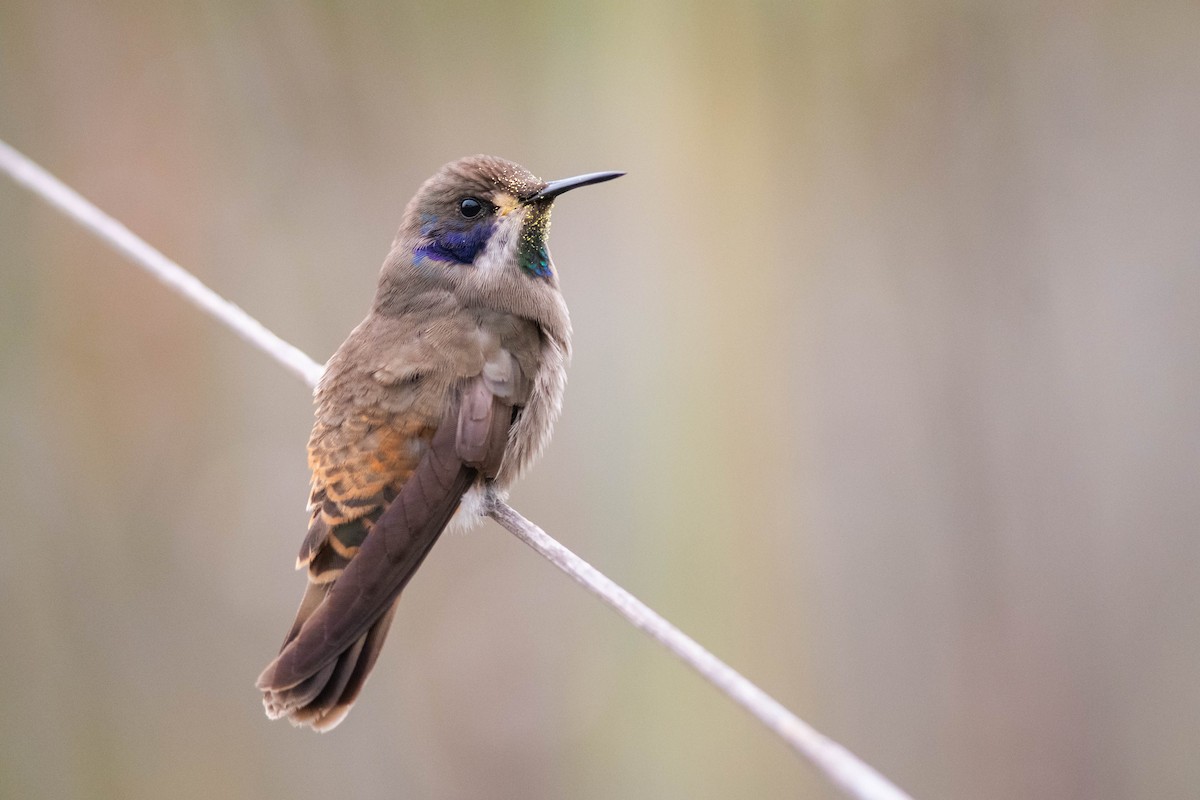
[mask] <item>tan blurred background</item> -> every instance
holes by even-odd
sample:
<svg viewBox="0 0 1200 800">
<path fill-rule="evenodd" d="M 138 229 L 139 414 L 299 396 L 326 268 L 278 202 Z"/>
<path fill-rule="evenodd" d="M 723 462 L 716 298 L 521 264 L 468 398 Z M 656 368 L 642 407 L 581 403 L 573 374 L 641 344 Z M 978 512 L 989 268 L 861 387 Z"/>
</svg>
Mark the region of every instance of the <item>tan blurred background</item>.
<svg viewBox="0 0 1200 800">
<path fill-rule="evenodd" d="M 164 3 L 0 2 L 0 134 L 319 360 L 361 319 L 403 206 L 421 180 L 447 160 L 478 151 L 515 158 L 546 178 L 611 168 L 630 175 L 559 202 L 552 245 L 577 332 L 566 410 L 549 453 L 513 495 L 515 505 L 830 735 L 846 743 L 919 798 L 1196 798 L 1200 774 L 1200 4 L 1181 2 L 608 4 Z M 309 394 L 298 381 L 2 178 L 0 185 L 0 795 L 4 798 L 832 798 L 835 793 L 749 718 L 494 525 L 443 540 L 408 591 L 380 665 L 347 723 L 324 737 L 266 721 L 252 682 L 280 641 L 304 582 L 290 567 L 304 528 Z"/>
</svg>

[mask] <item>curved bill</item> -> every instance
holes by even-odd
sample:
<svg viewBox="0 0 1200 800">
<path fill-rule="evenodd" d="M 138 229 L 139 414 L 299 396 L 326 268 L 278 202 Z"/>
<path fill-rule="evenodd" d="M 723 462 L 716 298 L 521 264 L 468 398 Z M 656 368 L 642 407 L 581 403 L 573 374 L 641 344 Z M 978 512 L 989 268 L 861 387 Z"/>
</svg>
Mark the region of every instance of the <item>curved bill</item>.
<svg viewBox="0 0 1200 800">
<path fill-rule="evenodd" d="M 535 194 L 528 198 L 525 202 L 531 202 L 553 198 L 570 190 L 580 187 L 608 181 L 621 176 L 626 173 L 615 171 L 608 171 L 585 174 L 569 178 L 552 181 Z"/>
</svg>

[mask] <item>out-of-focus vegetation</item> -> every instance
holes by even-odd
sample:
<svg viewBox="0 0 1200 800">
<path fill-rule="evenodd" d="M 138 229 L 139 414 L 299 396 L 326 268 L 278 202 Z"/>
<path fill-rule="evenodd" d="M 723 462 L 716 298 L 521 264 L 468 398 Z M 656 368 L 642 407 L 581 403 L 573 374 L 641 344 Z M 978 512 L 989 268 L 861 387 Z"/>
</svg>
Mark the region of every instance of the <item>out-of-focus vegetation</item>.
<svg viewBox="0 0 1200 800">
<path fill-rule="evenodd" d="M 552 243 L 577 333 L 565 413 L 548 454 L 516 492 L 513 504 L 919 798 L 1190 798 L 1200 780 L 1200 118 L 1200 6 L 1193 2 L 609 4 L 9 2 L 0 3 L 0 134 L 317 358 L 326 358 L 363 314 L 402 208 L 421 180 L 447 160 L 478 151 L 515 158 L 546 178 L 618 168 L 630 176 L 559 202 Z M 494 526 L 443 540 L 409 589 L 379 667 L 346 724 L 323 738 L 265 720 L 252 681 L 275 650 L 304 582 L 290 567 L 305 525 L 307 391 L 293 378 L 12 185 L 0 182 L 0 676 L 0 797 L 688 798 L 833 796 L 781 743 Z"/>
</svg>

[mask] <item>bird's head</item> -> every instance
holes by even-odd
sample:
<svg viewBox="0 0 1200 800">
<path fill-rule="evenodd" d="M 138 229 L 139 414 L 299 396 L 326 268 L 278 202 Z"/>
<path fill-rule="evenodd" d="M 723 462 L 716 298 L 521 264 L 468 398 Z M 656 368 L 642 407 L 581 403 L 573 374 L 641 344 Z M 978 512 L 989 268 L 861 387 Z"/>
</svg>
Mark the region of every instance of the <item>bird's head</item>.
<svg viewBox="0 0 1200 800">
<path fill-rule="evenodd" d="M 449 163 L 425 182 L 409 203 L 391 252 L 383 267 L 374 306 L 376 313 L 398 315 L 428 300 L 430 290 L 449 290 L 470 306 L 484 307 L 536 320 L 555 336 L 564 340 L 570 331 L 566 308 L 559 293 L 556 272 L 546 245 L 553 199 L 571 189 L 609 180 L 624 174 L 617 172 L 594 173 L 556 181 L 542 181 L 520 165 L 500 158 L 479 155 Z"/>
<path fill-rule="evenodd" d="M 612 172 L 594 173 L 552 182 L 543 181 L 518 164 L 491 156 L 472 156 L 447 164 L 423 185 L 408 206 L 396 244 L 410 251 L 413 264 L 422 272 L 438 271 L 501 272 L 536 280 L 554 280 L 554 269 L 546 246 L 553 199 L 567 190 L 616 178 L 623 173 Z"/>
</svg>

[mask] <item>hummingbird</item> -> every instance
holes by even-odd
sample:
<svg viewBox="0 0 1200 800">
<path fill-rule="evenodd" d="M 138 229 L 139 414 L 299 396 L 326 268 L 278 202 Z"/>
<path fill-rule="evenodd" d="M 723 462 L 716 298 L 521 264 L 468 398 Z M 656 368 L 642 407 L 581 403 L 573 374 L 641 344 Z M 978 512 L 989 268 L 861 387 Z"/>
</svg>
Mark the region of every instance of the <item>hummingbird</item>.
<svg viewBox="0 0 1200 800">
<path fill-rule="evenodd" d="M 315 391 L 315 423 L 307 446 L 312 475 L 308 528 L 295 566 L 307 570 L 308 583 L 295 618 L 279 653 L 258 678 L 267 715 L 324 732 L 337 726 L 348 713 L 378 658 L 403 589 L 443 531 L 451 522 L 469 525 L 483 513 L 488 491 L 501 497 L 546 446 L 561 407 L 572 327 L 547 244 L 552 202 L 565 191 L 621 177 L 621 172 L 598 172 L 546 183 L 514 162 L 480 154 L 446 164 L 422 185 L 409 204 L 383 266 L 371 310 L 331 357 Z"/>
</svg>

